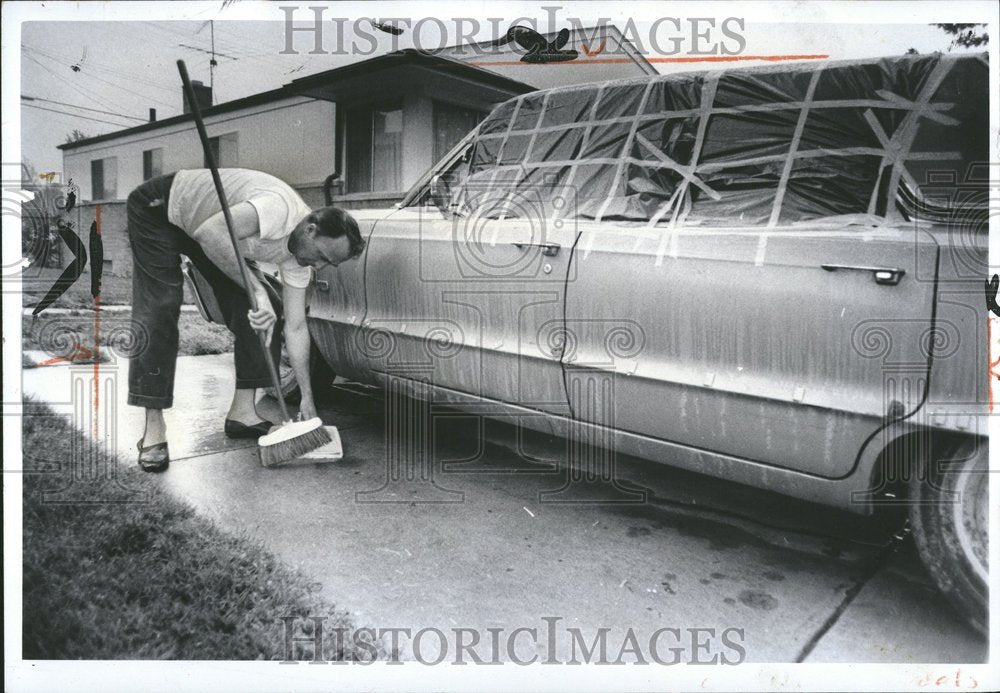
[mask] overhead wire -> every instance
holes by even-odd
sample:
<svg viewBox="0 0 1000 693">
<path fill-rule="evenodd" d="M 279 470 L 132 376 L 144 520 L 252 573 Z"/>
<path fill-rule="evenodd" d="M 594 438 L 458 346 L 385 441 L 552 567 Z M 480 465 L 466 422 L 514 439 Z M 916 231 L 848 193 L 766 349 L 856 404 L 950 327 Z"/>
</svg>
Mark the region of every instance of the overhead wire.
<svg viewBox="0 0 1000 693">
<path fill-rule="evenodd" d="M 255 53 L 248 52 L 242 45 L 235 43 L 243 38 L 226 29 L 224 22 L 216 22 L 215 27 L 217 44 L 227 51 L 245 60 L 254 60 L 285 73 L 298 62 L 310 63 L 315 56 L 310 54 L 282 57 L 271 52 Z"/>
<path fill-rule="evenodd" d="M 80 114 L 68 112 L 27 103 L 22 105 L 23 107 L 36 109 L 87 120 L 109 124 L 122 128 L 130 127 L 129 126 L 119 123 Z"/>
<path fill-rule="evenodd" d="M 59 74 L 30 54 L 42 57 L 62 67 L 74 64 L 72 57 L 61 56 L 34 46 L 22 45 L 22 49 L 28 52 L 25 56 L 55 78 L 87 99 L 109 110 L 104 111 L 70 103 L 34 98 L 70 108 L 75 108 L 131 120 L 146 122 L 145 118 L 116 112 L 113 105 L 75 84 L 65 76 Z M 85 70 L 76 72 L 77 76 L 94 80 L 110 87 L 174 110 L 174 105 L 114 82 L 92 72 L 100 72 L 109 77 L 128 80 L 130 84 L 140 83 L 159 90 L 170 92 L 174 90 L 90 59 L 85 63 Z M 251 60 L 275 69 L 284 70 L 289 67 L 290 62 L 274 55 L 251 53 L 234 41 L 240 37 L 227 28 L 222 30 L 217 22 L 216 27 L 216 40 L 222 50 L 230 53 L 238 59 Z M 172 43 L 179 39 L 191 41 L 196 39 L 196 32 L 187 33 L 172 26 L 164 26 L 164 22 L 144 21 L 140 23 L 155 29 L 161 39 L 169 39 Z M 85 116 L 30 104 L 25 106 L 81 118 Z M 88 120 L 127 127 L 128 126 L 88 116 Z M 122 40 L 117 34 L 111 37 L 116 41 Z M 110 28 L 102 24 L 101 29 Z"/>
<path fill-rule="evenodd" d="M 146 119 L 111 111 L 106 111 L 82 106 L 75 104 L 38 97 L 30 96 L 21 94 L 21 99 L 28 101 L 40 101 L 73 108 L 95 112 L 138 121 L 146 122 Z"/>
<path fill-rule="evenodd" d="M 128 88 L 124 87 L 92 74 L 77 71 L 76 75 L 93 79 L 128 93 L 133 96 L 144 98 L 172 109 L 172 105 L 160 100 Z M 26 57 L 37 63 L 58 79 L 82 94 L 93 100 L 103 106 L 110 109 L 115 107 L 99 99 L 93 95 L 72 84 L 67 78 L 59 75 L 30 55 L 26 55 Z M 64 63 L 58 59 L 49 57 L 49 59 L 63 67 Z"/>
<path fill-rule="evenodd" d="M 146 94 L 141 93 L 114 83 L 96 75 L 88 74 L 87 76 L 93 79 L 125 92 L 136 97 L 140 97 L 169 108 L 173 108 L 173 105 L 159 99 L 154 98 Z"/>
<path fill-rule="evenodd" d="M 114 108 L 113 106 L 69 81 L 69 80 L 53 71 L 51 68 L 32 56 L 26 54 L 25 57 L 39 66 L 48 73 L 61 82 L 65 84 L 88 99 L 110 110 Z"/>
<path fill-rule="evenodd" d="M 87 69 L 93 69 L 134 82 L 138 82 L 169 93 L 175 93 L 176 90 L 138 77 L 131 73 L 105 66 L 104 64 L 93 60 L 87 60 L 86 65 Z M 22 49 L 30 51 L 46 57 L 63 65 L 73 62 L 69 57 L 55 55 L 33 46 L 22 45 Z"/>
</svg>

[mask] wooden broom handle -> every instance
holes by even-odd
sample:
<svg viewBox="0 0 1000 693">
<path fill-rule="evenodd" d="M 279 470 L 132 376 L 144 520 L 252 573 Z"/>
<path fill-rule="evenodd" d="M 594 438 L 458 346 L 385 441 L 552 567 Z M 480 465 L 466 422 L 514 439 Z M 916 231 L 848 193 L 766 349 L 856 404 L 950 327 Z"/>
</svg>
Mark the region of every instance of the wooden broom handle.
<svg viewBox="0 0 1000 693">
<path fill-rule="evenodd" d="M 184 61 L 178 60 L 177 65 L 191 112 L 201 141 L 206 161 L 210 170 L 219 199 L 227 228 L 233 246 L 243 285 L 248 297 L 251 309 L 257 311 L 258 305 L 236 232 L 225 192 L 200 111 Z M 258 331 L 257 333 L 284 421 L 291 420 L 281 390 L 280 380 L 267 343 L 265 334 Z"/>
</svg>

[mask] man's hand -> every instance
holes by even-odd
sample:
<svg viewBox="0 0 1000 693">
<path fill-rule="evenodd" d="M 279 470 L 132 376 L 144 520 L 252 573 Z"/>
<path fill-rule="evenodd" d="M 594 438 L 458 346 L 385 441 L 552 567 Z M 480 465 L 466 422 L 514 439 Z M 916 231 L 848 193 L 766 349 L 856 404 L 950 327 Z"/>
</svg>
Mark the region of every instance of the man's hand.
<svg viewBox="0 0 1000 693">
<path fill-rule="evenodd" d="M 254 289 L 254 293 L 258 307 L 257 311 L 252 310 L 248 311 L 249 322 L 252 328 L 257 331 L 265 333 L 265 343 L 269 347 L 273 336 L 273 332 L 277 319 L 269 297 L 263 285 L 257 283 Z"/>
<path fill-rule="evenodd" d="M 299 409 L 299 415 L 302 420 L 306 420 L 312 418 L 317 417 L 318 415 L 315 405 L 311 396 L 309 398 L 303 397 L 300 402 Z"/>
</svg>

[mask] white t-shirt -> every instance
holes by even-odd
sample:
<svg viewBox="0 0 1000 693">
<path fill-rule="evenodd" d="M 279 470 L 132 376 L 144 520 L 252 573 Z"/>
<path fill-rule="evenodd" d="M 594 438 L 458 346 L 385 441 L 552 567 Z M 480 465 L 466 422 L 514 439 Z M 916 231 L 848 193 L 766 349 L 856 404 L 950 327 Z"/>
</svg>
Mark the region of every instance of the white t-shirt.
<svg viewBox="0 0 1000 693">
<path fill-rule="evenodd" d="M 245 169 L 220 169 L 219 173 L 230 207 L 246 201 L 254 207 L 258 216 L 260 234 L 241 240 L 245 256 L 256 261 L 277 265 L 283 282 L 293 287 L 304 288 L 308 286 L 312 275 L 311 267 L 301 267 L 287 248 L 287 238 L 297 224 L 313 211 L 290 186 L 276 177 L 257 171 Z M 169 197 L 168 220 L 192 236 L 204 222 L 222 211 L 210 169 L 179 170 L 173 180 Z"/>
</svg>

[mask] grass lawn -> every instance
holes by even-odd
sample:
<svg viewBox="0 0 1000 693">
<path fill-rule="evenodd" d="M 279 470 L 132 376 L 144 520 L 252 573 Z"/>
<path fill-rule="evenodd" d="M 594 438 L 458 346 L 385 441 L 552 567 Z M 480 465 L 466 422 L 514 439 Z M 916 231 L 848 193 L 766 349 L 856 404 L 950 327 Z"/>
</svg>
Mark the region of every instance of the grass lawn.
<svg viewBox="0 0 1000 693">
<path fill-rule="evenodd" d="M 99 481 L 102 503 L 64 504 L 43 501 L 43 495 L 67 484 L 74 439 L 88 441 L 63 417 L 54 415 L 46 405 L 26 401 L 23 422 L 24 451 L 44 451 L 45 459 L 58 461 L 37 472 L 23 474 L 23 655 L 25 659 L 285 659 L 284 617 L 294 616 L 294 637 L 305 637 L 312 623 L 305 617 L 328 617 L 324 624 L 324 660 L 369 659 L 382 651 L 373 644 L 357 646 L 350 618 L 319 597 L 319 587 L 305 576 L 281 564 L 273 555 L 252 540 L 227 534 L 161 489 L 155 476 L 119 464 L 119 483 Z M 311 644 L 296 644 L 296 658 L 312 659 Z M 336 628 L 346 628 L 346 638 L 336 638 Z M 136 503 L 136 490 L 145 500 Z"/>
<path fill-rule="evenodd" d="M 96 314 L 88 310 L 75 310 L 67 314 L 42 314 L 36 317 L 22 316 L 23 351 L 32 350 L 44 351 L 53 356 L 70 357 L 75 351 L 75 343 L 93 352 Z M 179 355 L 219 354 L 233 351 L 233 336 L 225 326 L 207 322 L 196 312 L 182 311 L 179 322 Z M 131 311 L 103 311 L 100 315 L 99 342 L 102 348 L 112 345 L 122 345 L 131 323 Z M 86 357 L 72 359 L 78 362 L 89 362 Z"/>
</svg>

